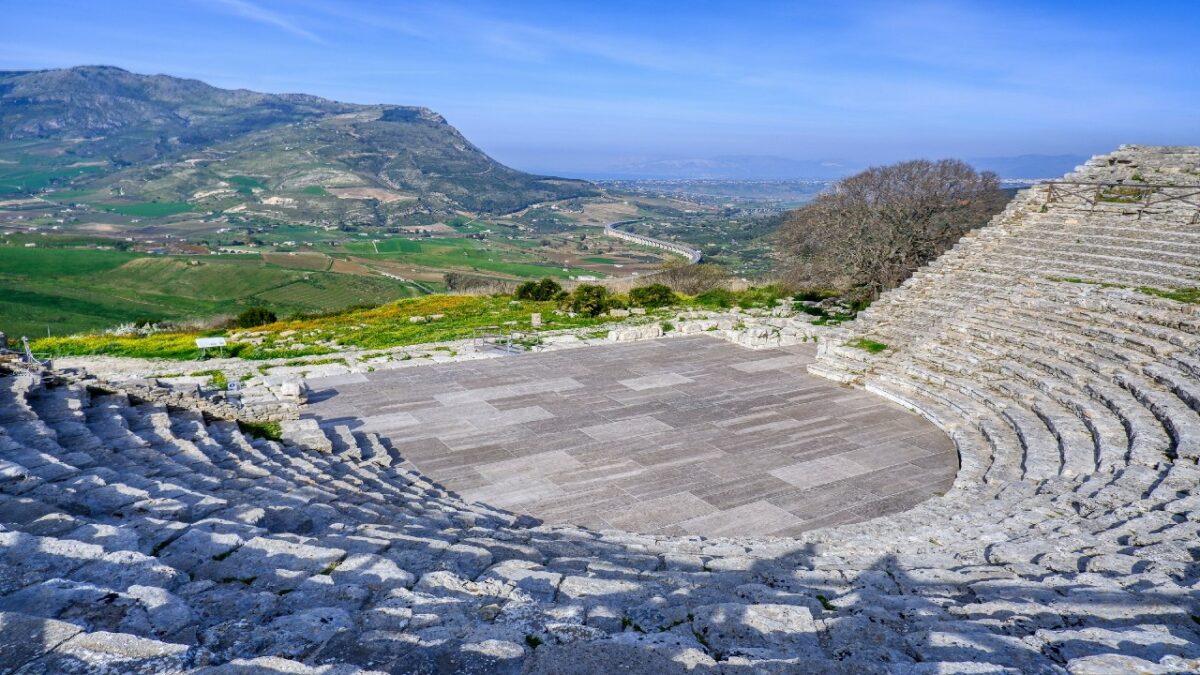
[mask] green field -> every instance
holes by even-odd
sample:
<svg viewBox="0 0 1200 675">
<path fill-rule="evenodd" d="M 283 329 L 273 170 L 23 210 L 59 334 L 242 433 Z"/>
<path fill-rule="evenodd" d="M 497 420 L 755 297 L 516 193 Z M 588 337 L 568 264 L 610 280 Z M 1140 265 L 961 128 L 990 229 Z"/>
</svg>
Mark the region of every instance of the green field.
<svg viewBox="0 0 1200 675">
<path fill-rule="evenodd" d="M 265 305 L 281 316 L 317 311 L 333 311 L 356 305 L 374 305 L 442 289 L 445 285 L 435 282 L 412 283 L 368 273 L 363 267 L 332 270 L 321 258 L 307 253 L 293 257 L 246 255 L 163 256 L 109 249 L 130 246 L 125 241 L 65 233 L 44 236 L 34 233 L 13 233 L 0 240 L 0 329 L 12 335 L 62 335 L 99 330 L 121 324 L 170 321 L 228 315 L 250 306 Z M 463 237 L 416 239 L 389 237 L 373 241 L 351 241 L 336 247 L 319 238 L 330 235 L 312 228 L 282 225 L 264 236 L 280 241 L 294 240 L 313 244 L 313 248 L 291 247 L 342 258 L 350 254 L 364 259 L 436 270 L 455 270 L 517 278 L 565 277 L 587 271 L 563 268 L 537 258 L 535 252 L 503 243 Z M 180 203 L 149 203 L 108 207 L 128 212 L 165 214 L 187 206 Z"/>
<path fill-rule="evenodd" d="M 360 252 L 365 253 L 373 252 L 376 250 L 380 253 L 422 253 L 422 243 L 413 240 L 403 239 L 389 239 L 378 242 L 373 248 L 360 247 Z"/>
<path fill-rule="evenodd" d="M 265 305 L 283 317 L 304 312 L 337 310 L 351 305 L 378 304 L 422 293 L 413 285 L 386 278 L 287 268 L 265 264 L 259 256 L 158 256 L 92 249 L 0 247 L 0 330 L 12 335 L 62 335 L 97 330 L 124 323 L 202 318 L 233 313 L 250 306 Z"/>
<path fill-rule="evenodd" d="M 9 195 L 32 194 L 54 185 L 65 185 L 82 175 L 102 173 L 104 168 L 96 166 L 49 168 L 37 166 L 29 166 L 19 164 L 0 164 L 0 195 Z"/>
<path fill-rule="evenodd" d="M 195 210 L 195 207 L 185 202 L 144 202 L 140 203 L 114 205 L 100 204 L 96 205 L 105 210 L 134 217 L 159 218 Z"/>
<path fill-rule="evenodd" d="M 0 275 L 67 277 L 86 275 L 117 268 L 138 256 L 132 253 L 86 249 L 32 248 L 0 247 Z"/>
<path fill-rule="evenodd" d="M 77 189 L 73 190 L 58 190 L 42 196 L 45 199 L 58 202 L 67 202 L 80 201 L 95 194 L 96 191 L 91 189 Z"/>
<path fill-rule="evenodd" d="M 501 274 L 515 277 L 530 278 L 551 277 L 566 278 L 572 275 L 596 273 L 580 269 L 565 269 L 554 264 L 538 260 L 533 254 L 514 246 L 504 246 L 469 238 L 446 237 L 423 240 L 389 239 L 372 242 L 352 242 L 345 245 L 342 250 L 366 258 L 391 261 L 414 266 Z"/>
<path fill-rule="evenodd" d="M 263 181 L 249 176 L 239 175 L 234 175 L 224 179 L 232 185 L 239 194 L 249 196 L 254 194 L 254 189 L 266 190 L 267 186 Z"/>
</svg>

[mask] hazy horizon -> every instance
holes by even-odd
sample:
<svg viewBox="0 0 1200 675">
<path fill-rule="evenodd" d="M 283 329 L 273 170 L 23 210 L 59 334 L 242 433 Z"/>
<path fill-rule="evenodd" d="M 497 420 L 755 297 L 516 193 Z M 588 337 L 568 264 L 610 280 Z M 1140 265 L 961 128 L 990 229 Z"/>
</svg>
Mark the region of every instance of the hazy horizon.
<svg viewBox="0 0 1200 675">
<path fill-rule="evenodd" d="M 1159 12 L 1139 12 L 1135 26 L 1111 20 L 1110 3 L 925 3 L 901 8 L 875 2 L 846 7 L 779 7 L 772 4 L 670 3 L 652 7 L 616 2 L 593 7 L 537 2 L 456 5 L 246 0 L 200 0 L 162 5 L 123 1 L 102 4 L 57 1 L 10 6 L 4 14 L 10 38 L 0 49 L 0 69 L 21 70 L 104 63 L 143 73 L 197 78 L 220 87 L 312 94 L 343 101 L 427 106 L 441 113 L 479 147 L 506 164 L 528 171 L 586 177 L 621 174 L 631 163 L 705 160 L 727 156 L 783 158 L 788 161 L 863 166 L 913 157 L 1012 157 L 1029 154 L 1085 156 L 1110 150 L 1123 143 L 1200 144 L 1200 84 L 1194 76 L 1191 29 L 1200 22 L 1200 6 L 1178 2 Z"/>
</svg>

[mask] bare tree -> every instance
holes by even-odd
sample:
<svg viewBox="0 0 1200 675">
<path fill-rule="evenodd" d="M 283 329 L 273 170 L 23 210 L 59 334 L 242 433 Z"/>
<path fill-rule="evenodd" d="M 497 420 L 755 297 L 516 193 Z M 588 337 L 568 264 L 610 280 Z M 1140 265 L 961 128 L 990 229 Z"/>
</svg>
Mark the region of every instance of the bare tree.
<svg viewBox="0 0 1200 675">
<path fill-rule="evenodd" d="M 729 281 L 729 274 L 721 267 L 707 263 L 693 264 L 673 258 L 662 264 L 658 273 L 652 278 L 654 282 L 663 283 L 675 291 L 689 295 L 699 294 L 714 288 L 722 287 Z"/>
<path fill-rule="evenodd" d="M 793 212 L 780 230 L 779 239 L 788 257 L 784 273 L 788 282 L 797 287 L 830 289 L 857 299 L 875 299 L 881 292 L 899 285 L 918 268 L 945 252 L 964 234 L 987 223 L 993 215 L 1002 210 L 1008 198 L 993 172 L 978 172 L 963 161 L 948 159 L 937 161 L 917 160 L 871 169 L 842 180 L 811 203 Z"/>
</svg>

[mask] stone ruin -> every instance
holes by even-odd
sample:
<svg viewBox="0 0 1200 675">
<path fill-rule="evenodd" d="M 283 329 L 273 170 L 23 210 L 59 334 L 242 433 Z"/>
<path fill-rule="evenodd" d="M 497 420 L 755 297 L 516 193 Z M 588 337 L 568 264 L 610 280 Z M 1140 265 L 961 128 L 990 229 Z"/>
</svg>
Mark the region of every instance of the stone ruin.
<svg viewBox="0 0 1200 675">
<path fill-rule="evenodd" d="M 299 429 L 306 443 L 263 439 L 192 409 L 22 375 L 0 378 L 0 669 L 5 672 L 404 673 L 1175 673 L 1200 671 L 1200 308 L 1138 289 L 1200 288 L 1199 206 L 1200 148 L 1128 146 L 1091 160 L 1064 181 L 1025 190 L 1002 214 L 848 324 L 823 335 L 814 371 L 901 403 L 937 424 L 956 444 L 962 467 L 950 492 L 905 512 L 788 539 L 665 537 L 557 526 L 462 501 L 404 467 L 394 450 L 368 434 L 321 440 L 319 427 Z M 888 345 L 878 354 L 854 347 L 864 338 Z"/>
</svg>

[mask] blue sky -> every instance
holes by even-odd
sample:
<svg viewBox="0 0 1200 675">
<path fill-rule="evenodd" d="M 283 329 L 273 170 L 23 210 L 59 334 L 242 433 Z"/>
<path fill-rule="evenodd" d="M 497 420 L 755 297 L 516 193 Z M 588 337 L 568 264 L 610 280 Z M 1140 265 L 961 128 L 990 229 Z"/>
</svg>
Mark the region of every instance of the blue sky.
<svg viewBox="0 0 1200 675">
<path fill-rule="evenodd" d="M 345 101 L 422 105 L 435 109 L 491 155 L 520 169 L 587 175 L 643 158 L 760 155 L 873 163 L 916 157 L 1099 153 L 1124 143 L 1200 144 L 1200 2 L 812 2 L 437 2 L 350 2 L 342 0 L 219 0 L 93 1 L 10 0 L 0 5 L 0 69 L 22 69 L 101 64 L 202 79 L 216 85 L 274 92 L 305 92 Z"/>
</svg>

